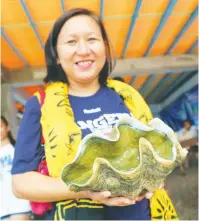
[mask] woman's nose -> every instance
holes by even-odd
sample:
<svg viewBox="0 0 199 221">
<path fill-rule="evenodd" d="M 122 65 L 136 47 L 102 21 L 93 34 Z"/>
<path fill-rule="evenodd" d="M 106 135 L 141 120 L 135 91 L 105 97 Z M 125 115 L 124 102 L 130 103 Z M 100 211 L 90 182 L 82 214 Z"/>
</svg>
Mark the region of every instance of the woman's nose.
<svg viewBox="0 0 199 221">
<path fill-rule="evenodd" d="M 80 41 L 78 44 L 77 50 L 77 54 L 80 55 L 88 55 L 90 53 L 90 49 L 88 43 L 84 41 Z"/>
</svg>

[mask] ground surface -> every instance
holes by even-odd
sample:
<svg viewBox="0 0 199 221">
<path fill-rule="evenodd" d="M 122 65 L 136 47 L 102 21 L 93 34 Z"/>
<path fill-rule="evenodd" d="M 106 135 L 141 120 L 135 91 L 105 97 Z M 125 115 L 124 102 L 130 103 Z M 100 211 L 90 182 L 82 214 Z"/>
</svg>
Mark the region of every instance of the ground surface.
<svg viewBox="0 0 199 221">
<path fill-rule="evenodd" d="M 190 168 L 186 169 L 186 176 L 181 175 L 181 174 L 178 168 L 171 173 L 165 182 L 165 186 L 168 192 L 177 211 L 180 220 L 198 220 L 198 164 L 196 160 L 192 160 L 190 167 Z"/>
</svg>

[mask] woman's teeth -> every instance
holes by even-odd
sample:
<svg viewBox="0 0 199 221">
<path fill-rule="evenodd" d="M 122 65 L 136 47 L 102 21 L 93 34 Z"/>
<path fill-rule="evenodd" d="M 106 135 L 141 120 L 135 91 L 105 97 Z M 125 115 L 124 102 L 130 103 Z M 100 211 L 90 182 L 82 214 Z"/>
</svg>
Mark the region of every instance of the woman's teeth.
<svg viewBox="0 0 199 221">
<path fill-rule="evenodd" d="M 83 68 L 85 68 L 89 67 L 92 63 L 92 61 L 79 61 L 81 62 L 77 62 L 77 65 Z"/>
</svg>

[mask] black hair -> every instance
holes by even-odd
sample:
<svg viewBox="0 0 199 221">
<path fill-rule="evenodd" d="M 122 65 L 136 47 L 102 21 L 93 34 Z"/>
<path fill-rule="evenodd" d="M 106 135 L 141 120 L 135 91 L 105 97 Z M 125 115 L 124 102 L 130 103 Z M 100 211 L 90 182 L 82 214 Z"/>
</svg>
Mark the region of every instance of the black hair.
<svg viewBox="0 0 199 221">
<path fill-rule="evenodd" d="M 12 135 L 11 130 L 10 132 L 9 130 L 7 135 L 10 142 L 14 147 L 15 144 L 15 140 Z M 7 127 L 9 125 L 7 119 L 3 116 L 1 114 L 1 119 L 5 124 Z"/>
<path fill-rule="evenodd" d="M 57 64 L 57 59 L 58 57 L 56 45 L 57 45 L 57 40 L 60 32 L 63 26 L 70 18 L 81 15 L 86 15 L 92 18 L 99 26 L 101 31 L 102 37 L 104 41 L 106 49 L 106 60 L 104 65 L 102 69 L 99 74 L 99 82 L 101 85 L 105 85 L 107 81 L 108 76 L 112 71 L 114 67 L 115 63 L 115 59 L 113 60 L 111 56 L 111 54 L 113 50 L 112 48 L 106 32 L 103 24 L 99 17 L 93 12 L 89 10 L 81 8 L 75 8 L 77 9 L 72 9 L 66 12 L 60 17 L 58 18 L 53 27 L 49 35 L 45 45 L 45 57 L 47 69 L 47 75 L 44 79 L 45 83 L 60 81 L 61 82 L 68 83 L 67 77 L 65 73 L 60 64 Z"/>
<path fill-rule="evenodd" d="M 192 121 L 188 119 L 187 119 L 183 121 L 183 126 L 186 122 L 189 123 L 191 125 L 193 125 Z"/>
<path fill-rule="evenodd" d="M 119 81 L 124 82 L 124 79 L 121 77 L 114 77 L 113 80 L 115 80 Z"/>
</svg>

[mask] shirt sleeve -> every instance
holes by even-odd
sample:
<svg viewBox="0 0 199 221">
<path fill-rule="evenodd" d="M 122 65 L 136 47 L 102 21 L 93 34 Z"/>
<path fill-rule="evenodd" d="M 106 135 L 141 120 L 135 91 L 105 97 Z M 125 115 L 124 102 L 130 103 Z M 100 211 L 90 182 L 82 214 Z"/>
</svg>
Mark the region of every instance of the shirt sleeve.
<svg viewBox="0 0 199 221">
<path fill-rule="evenodd" d="M 26 103 L 25 107 L 25 111 L 21 122 L 20 125 L 16 140 L 14 157 L 11 174 L 17 174 L 35 170 L 37 169 L 42 157 L 43 154 L 44 156 L 44 152 L 43 148 L 40 143 L 41 136 L 41 132 L 40 117 L 41 119 L 40 105 L 37 99 L 38 98 L 34 96 Z"/>
<path fill-rule="evenodd" d="M 197 137 L 198 136 L 197 129 L 195 126 L 192 126 L 191 129 L 191 134 L 193 138 Z"/>
<path fill-rule="evenodd" d="M 182 128 L 181 130 L 177 132 L 177 135 L 178 141 L 181 141 L 179 142 L 183 141 L 183 133 Z"/>
</svg>

